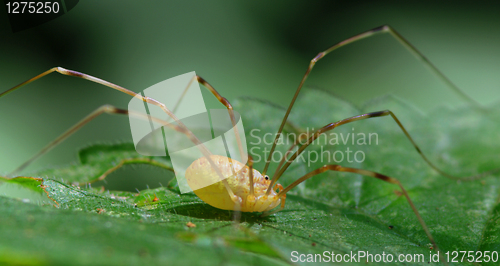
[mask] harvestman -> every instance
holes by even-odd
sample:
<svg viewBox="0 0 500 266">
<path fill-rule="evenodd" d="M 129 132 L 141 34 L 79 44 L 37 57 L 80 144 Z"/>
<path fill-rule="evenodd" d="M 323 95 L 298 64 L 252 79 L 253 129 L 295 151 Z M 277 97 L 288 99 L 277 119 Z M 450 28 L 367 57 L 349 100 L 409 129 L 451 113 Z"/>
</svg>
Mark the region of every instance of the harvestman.
<svg viewBox="0 0 500 266">
<path fill-rule="evenodd" d="M 439 173 L 449 178 L 460 179 L 473 179 L 488 175 L 498 170 L 491 171 L 472 177 L 458 178 L 450 175 L 437 168 L 421 151 L 397 117 L 389 110 L 368 113 L 347 118 L 324 126 L 309 136 L 307 142 L 301 146 L 289 158 L 285 156 L 277 168 L 275 173 L 271 179 L 266 174 L 274 151 L 289 114 L 306 79 L 316 63 L 330 52 L 348 44 L 374 35 L 378 33 L 389 33 L 415 56 L 431 69 L 431 71 L 459 95 L 476 104 L 446 77 L 414 47 L 390 26 L 385 25 L 357 35 L 336 44 L 313 58 L 295 93 L 279 128 L 262 173 L 253 168 L 253 161 L 249 155 L 248 167 L 237 161 L 216 155 L 212 155 L 186 126 L 162 103 L 152 98 L 143 96 L 122 87 L 98 78 L 72 70 L 56 67 L 42 73 L 0 94 L 0 98 L 21 87 L 53 72 L 58 72 L 65 75 L 78 77 L 95 82 L 130 95 L 150 104 L 158 106 L 178 124 L 174 125 L 156 118 L 132 112 L 109 105 L 105 105 L 97 109 L 76 124 L 46 146 L 39 152 L 11 173 L 13 175 L 21 171 L 40 156 L 47 152 L 89 122 L 103 113 L 132 115 L 147 119 L 152 119 L 186 135 L 193 142 L 199 146 L 204 156 L 193 162 L 186 171 L 186 178 L 189 184 L 201 175 L 208 178 L 215 177 L 229 176 L 228 178 L 193 192 L 205 202 L 220 209 L 248 212 L 263 212 L 263 216 L 273 214 L 285 208 L 286 193 L 299 184 L 312 177 L 327 171 L 349 172 L 371 177 L 393 184 L 398 185 L 434 248 L 439 250 L 427 226 L 401 183 L 396 179 L 382 174 L 367 170 L 345 167 L 338 165 L 325 165 L 301 177 L 284 189 L 277 181 L 296 158 L 316 139 L 322 134 L 344 124 L 375 117 L 389 116 L 393 119 L 427 164 Z M 227 108 L 233 124 L 235 125 L 233 109 L 228 100 L 220 95 L 209 83 L 199 76 L 195 76 L 196 81 L 203 85 Z M 285 154 L 289 155 L 298 144 L 297 140 Z M 233 165 L 242 170 L 234 174 Z M 241 143 L 237 143 L 241 151 Z"/>
</svg>

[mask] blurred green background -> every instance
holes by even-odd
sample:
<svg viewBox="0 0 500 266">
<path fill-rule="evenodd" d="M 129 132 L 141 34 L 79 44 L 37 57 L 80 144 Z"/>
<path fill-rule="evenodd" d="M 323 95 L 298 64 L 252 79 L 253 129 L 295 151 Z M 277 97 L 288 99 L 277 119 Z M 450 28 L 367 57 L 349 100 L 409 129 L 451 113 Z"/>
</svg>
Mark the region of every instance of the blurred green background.
<svg viewBox="0 0 500 266">
<path fill-rule="evenodd" d="M 60 66 L 96 76 L 138 92 L 160 81 L 194 70 L 231 101 L 239 96 L 252 96 L 284 106 L 288 104 L 310 61 L 317 53 L 346 38 L 384 24 L 391 25 L 433 62 L 442 72 L 478 102 L 488 105 L 500 100 L 500 79 L 498 74 L 500 58 L 500 5 L 473 1 L 421 1 L 417 2 L 383 1 L 239 1 L 82 1 L 65 15 L 42 25 L 12 34 L 5 11 L 0 12 L 0 92 L 55 66 Z M 130 96 L 87 81 L 54 73 L 36 82 L 0 99 L 0 174 L 7 174 L 76 122 L 105 103 L 126 109 Z M 455 96 L 421 64 L 387 34 L 367 39 L 334 52 L 317 64 L 307 84 L 329 90 L 359 106 L 369 99 L 388 93 L 395 94 L 424 111 L 429 111 L 438 104 L 460 104 Z M 91 143 L 131 140 L 127 117 L 103 115 L 33 164 L 27 171 L 67 163 L 76 159 L 76 150 Z"/>
</svg>

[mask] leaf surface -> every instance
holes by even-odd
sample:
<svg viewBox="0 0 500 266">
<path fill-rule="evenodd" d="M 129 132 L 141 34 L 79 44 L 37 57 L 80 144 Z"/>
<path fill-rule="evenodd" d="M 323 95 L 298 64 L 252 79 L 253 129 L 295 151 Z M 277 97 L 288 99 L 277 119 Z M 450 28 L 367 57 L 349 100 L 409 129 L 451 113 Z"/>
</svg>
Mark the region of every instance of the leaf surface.
<svg viewBox="0 0 500 266">
<path fill-rule="evenodd" d="M 391 254 L 395 265 L 429 265 L 429 255 L 435 253 L 422 227 L 397 186 L 372 178 L 350 173 L 327 172 L 309 179 L 288 193 L 285 210 L 264 219 L 253 213 L 238 214 L 213 208 L 192 194 L 179 194 L 174 185 L 136 192 L 112 191 L 76 185 L 97 180 L 122 164 L 147 164 L 167 169 L 172 168 L 168 158 L 154 158 L 137 155 L 132 144 L 93 145 L 79 152 L 80 161 L 68 167 L 47 169 L 33 176 L 43 177 L 43 195 L 57 202 L 57 206 L 29 204 L 18 200 L 23 197 L 2 194 L 0 207 L 3 214 L 1 219 L 0 259 L 9 264 L 46 265 L 89 264 L 128 265 L 142 264 L 239 265 L 290 265 L 302 254 L 350 253 Z M 390 116 L 354 122 L 334 129 L 335 135 L 330 135 L 307 149 L 303 160 L 295 161 L 278 181 L 286 186 L 306 173 L 326 164 L 335 164 L 374 171 L 396 178 L 403 184 L 443 253 L 457 251 L 500 251 L 500 175 L 495 173 L 473 181 L 452 180 L 440 175 L 425 163 Z M 277 150 L 284 154 L 296 135 L 313 131 L 329 123 L 366 112 L 390 109 L 395 113 L 429 159 L 445 172 L 459 176 L 469 176 L 500 167 L 500 123 L 494 119 L 500 112 L 499 108 L 490 108 L 487 115 L 469 107 L 453 110 L 443 108 L 425 113 L 410 108 L 405 102 L 393 97 L 385 97 L 374 100 L 361 107 L 354 106 L 322 90 L 304 90 L 294 107 Z M 262 170 L 276 130 L 284 113 L 284 109 L 259 100 L 240 98 L 232 104 L 242 114 L 249 150 L 256 161 L 256 169 Z M 396 262 L 401 254 L 422 254 L 424 261 L 408 263 Z M 376 134 L 371 143 L 362 144 L 362 135 Z M 25 187 L 41 195 L 41 187 L 35 183 Z M 357 258 L 348 265 L 366 265 L 365 258 Z M 274 161 L 267 174 L 274 175 L 278 159 Z M 331 157 L 337 151 L 345 157 Z M 467 258 L 457 265 L 469 265 Z M 239 224 L 233 221 L 239 217 Z M 483 265 L 497 265 L 492 262 Z"/>
</svg>

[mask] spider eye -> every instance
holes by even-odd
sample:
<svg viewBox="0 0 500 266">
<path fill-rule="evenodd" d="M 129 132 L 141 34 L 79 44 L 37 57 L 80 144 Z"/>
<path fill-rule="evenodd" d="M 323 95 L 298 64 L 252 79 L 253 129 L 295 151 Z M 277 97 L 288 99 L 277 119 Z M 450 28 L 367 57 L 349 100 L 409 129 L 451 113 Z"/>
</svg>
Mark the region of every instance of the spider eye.
<svg viewBox="0 0 500 266">
<path fill-rule="evenodd" d="M 269 176 L 266 175 L 265 178 L 267 180 L 269 180 Z"/>
</svg>

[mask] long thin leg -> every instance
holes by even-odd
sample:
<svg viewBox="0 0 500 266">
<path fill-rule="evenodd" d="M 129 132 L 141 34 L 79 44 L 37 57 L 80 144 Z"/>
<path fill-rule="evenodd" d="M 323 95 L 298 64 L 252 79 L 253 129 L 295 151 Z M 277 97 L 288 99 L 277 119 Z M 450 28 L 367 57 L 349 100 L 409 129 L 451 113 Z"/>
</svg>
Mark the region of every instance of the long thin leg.
<svg viewBox="0 0 500 266">
<path fill-rule="evenodd" d="M 255 196 L 254 191 L 254 187 L 253 166 L 254 160 L 253 162 L 253 158 L 250 154 L 248 155 L 249 161 L 248 159 L 249 175 L 249 184 L 250 186 L 249 191 L 249 195 L 254 197 Z"/>
<path fill-rule="evenodd" d="M 238 146 L 240 153 L 240 158 L 244 159 L 244 152 L 237 126 L 236 125 L 236 120 L 234 114 L 233 108 L 229 101 L 218 93 L 213 86 L 212 86 L 205 80 L 199 76 L 196 76 L 198 82 L 204 86 L 217 98 L 219 102 L 223 104 L 228 110 L 233 127 L 235 133 Z"/>
<path fill-rule="evenodd" d="M 465 177 L 457 177 L 449 174 L 443 171 L 436 166 L 426 157 L 402 124 L 392 111 L 388 110 L 373 112 L 360 115 L 344 119 L 337 122 L 328 124 L 315 132 L 309 138 L 306 143 L 299 148 L 287 161 L 281 169 L 277 168 L 267 192 L 270 193 L 270 189 L 277 181 L 293 161 L 316 139 L 322 134 L 335 128 L 341 125 L 360 120 L 372 118 L 374 117 L 391 116 L 420 155 L 428 165 L 440 174 L 451 179 L 468 181 L 480 178 L 491 174 L 500 171 L 500 168 L 494 169 L 477 175 Z M 287 152 L 287 154 L 297 145 L 298 141 L 297 139 L 292 146 Z M 286 156 L 281 160 L 280 167 L 286 158 Z"/>
<path fill-rule="evenodd" d="M 220 95 L 219 92 L 204 79 L 200 76 L 196 75 L 188 84 L 181 95 L 181 96 L 175 105 L 172 112 L 175 113 L 179 104 L 182 100 L 186 94 L 192 83 L 195 79 L 212 93 L 220 103 L 224 105 L 228 110 L 235 134 L 237 142 L 238 147 L 240 152 L 240 158 L 244 158 L 244 152 L 240 137 L 238 130 L 236 126 L 236 119 L 234 115 L 234 111 L 232 106 L 228 100 Z"/>
<path fill-rule="evenodd" d="M 111 88 L 130 95 L 148 103 L 158 106 L 173 119 L 178 123 L 180 127 L 184 129 L 183 133 L 185 133 L 192 141 L 198 145 L 213 167 L 216 168 L 215 165 L 209 157 L 210 153 L 205 147 L 177 118 L 164 104 L 152 98 L 143 96 L 120 86 L 93 76 L 72 70 L 70 70 L 60 67 L 54 67 L 34 77 L 27 80 L 0 94 L 0 98 L 22 87 L 53 72 L 57 72 L 64 75 L 77 77 L 91 81 Z M 233 108 L 227 99 L 221 96 L 207 81 L 200 77 L 196 76 L 197 81 L 206 87 L 228 110 L 235 132 L 242 159 L 243 157 L 243 148 L 236 125 L 236 121 L 234 115 Z M 184 92 L 189 88 L 189 84 Z M 222 178 L 221 173 L 220 176 Z"/>
<path fill-rule="evenodd" d="M 111 88 L 130 95 L 139 99 L 142 101 L 155 105 L 159 107 L 169 116 L 177 122 L 183 133 L 187 135 L 193 142 L 199 145 L 202 144 L 196 137 L 192 132 L 187 129 L 183 123 L 162 103 L 152 98 L 146 96 L 144 97 L 139 94 L 107 81 L 94 77 L 90 75 L 71 70 L 66 69 L 61 67 L 54 67 L 26 81 L 21 83 L 6 91 L 0 94 L 0 98 L 18 89 L 23 86 L 28 84 L 49 74 L 53 72 L 57 72 L 64 75 L 73 76 L 88 80 Z M 202 145 L 201 146 L 202 150 L 206 157 L 211 155 L 206 148 Z"/>
<path fill-rule="evenodd" d="M 182 101 L 184 97 L 194 81 L 197 77 L 198 76 L 194 76 L 188 83 L 183 91 L 181 95 L 177 101 L 172 109 L 172 113 L 174 113 L 175 114 L 179 106 L 179 105 Z"/>
<path fill-rule="evenodd" d="M 182 131 L 178 126 L 171 124 L 167 123 L 167 122 L 149 115 L 144 115 L 139 113 L 133 112 L 115 107 L 111 105 L 106 105 L 99 107 L 59 136 L 54 140 L 48 144 L 37 153 L 24 163 L 9 174 L 10 176 L 14 175 L 18 173 L 24 169 L 30 164 L 41 156 L 46 153 L 66 139 L 88 123 L 102 114 L 106 113 L 109 114 L 115 114 L 130 115 L 138 117 L 144 119 L 150 119 L 156 122 L 172 128 L 175 130 L 182 132 Z"/>
<path fill-rule="evenodd" d="M 327 171 L 331 171 L 348 172 L 354 173 L 376 178 L 389 183 L 394 184 L 399 186 L 420 223 L 426 234 L 429 239 L 434 247 L 436 251 L 439 251 L 438 247 L 432 235 L 417 209 L 409 196 L 407 192 L 402 185 L 397 179 L 384 175 L 371 171 L 361 169 L 353 168 L 343 167 L 339 165 L 326 165 L 303 176 L 288 186 L 283 190 L 279 192 L 278 196 L 282 196 L 295 187 L 299 184 L 312 177 Z"/>
<path fill-rule="evenodd" d="M 210 85 L 207 81 L 200 77 L 201 76 L 195 75 L 189 82 L 183 91 L 181 95 L 172 109 L 172 113 L 175 113 L 179 105 L 182 101 L 194 80 L 206 87 L 217 99 L 221 103 L 227 108 L 233 127 L 238 147 L 240 154 L 240 158 L 243 159 L 244 157 L 244 152 L 237 126 L 236 125 L 236 120 L 234 114 L 233 108 L 229 101 L 218 93 L 213 86 Z M 232 166 L 233 175 L 236 175 L 236 171 Z"/>
<path fill-rule="evenodd" d="M 170 117 L 178 124 L 179 131 L 185 134 L 193 143 L 197 144 L 197 146 L 209 162 L 212 167 L 216 172 L 223 183 L 230 196 L 235 197 L 234 193 L 231 190 L 228 183 L 224 178 L 220 170 L 210 157 L 211 155 L 210 151 L 205 146 L 166 106 L 162 103 L 152 98 L 146 96 L 144 97 L 134 92 L 120 86 L 90 75 L 67 69 L 60 67 L 54 67 L 34 77 L 27 80 L 0 94 L 0 98 L 16 90 L 21 87 L 47 75 L 53 72 L 57 72 L 65 75 L 77 77 L 95 82 L 130 95 L 139 99 L 142 101 L 158 106 Z M 29 160 L 24 166 L 25 167 L 33 160 Z M 54 147 L 54 145 L 49 145 L 48 149 Z M 40 155 L 46 152 L 45 150 Z M 59 142 L 63 140 L 64 136 Z M 69 137 L 73 132 L 68 135 Z"/>
<path fill-rule="evenodd" d="M 53 141 L 48 144 L 43 148 L 36 154 L 17 168 L 10 173 L 9 176 L 12 176 L 18 173 L 24 169 L 34 161 L 44 154 L 49 151 L 68 137 L 74 133 L 86 124 L 94 119 L 100 115 L 104 113 L 113 114 L 128 114 L 127 110 L 120 109 L 110 105 L 105 105 L 98 108 L 76 124 L 62 134 Z"/>
<path fill-rule="evenodd" d="M 254 190 L 254 185 L 253 166 L 253 162 L 254 164 L 253 157 L 249 154 L 248 153 L 248 158 L 249 176 L 249 193 L 246 200 L 246 204 L 247 208 L 251 208 L 250 207 L 255 205 L 256 200 Z"/>
<path fill-rule="evenodd" d="M 324 51 L 319 53 L 318 55 L 311 60 L 307 70 L 300 83 L 292 99 L 277 133 L 268 157 L 267 162 L 262 173 L 266 174 L 274 151 L 276 147 L 279 138 L 292 108 L 299 94 L 302 87 L 314 66 L 318 61 L 329 53 L 337 49 L 346 45 L 380 33 L 388 33 L 392 36 L 408 50 L 419 60 L 425 65 L 430 68 L 431 72 L 446 84 L 449 88 L 457 93 L 475 106 L 482 110 L 479 104 L 467 95 L 450 80 L 419 51 L 405 39 L 396 31 L 388 25 L 384 25 L 354 36 L 336 44 Z"/>
<path fill-rule="evenodd" d="M 54 67 L 40 74 L 21 83 L 2 93 L 0 93 L 0 98 L 20 88 L 21 87 L 41 78 L 51 73 L 56 72 L 64 75 L 77 77 L 92 81 L 114 89 L 138 98 L 142 100 L 142 96 L 134 92 L 124 88 L 120 86 L 98 78 L 82 73 L 76 71 L 70 70 L 60 67 Z"/>
</svg>

